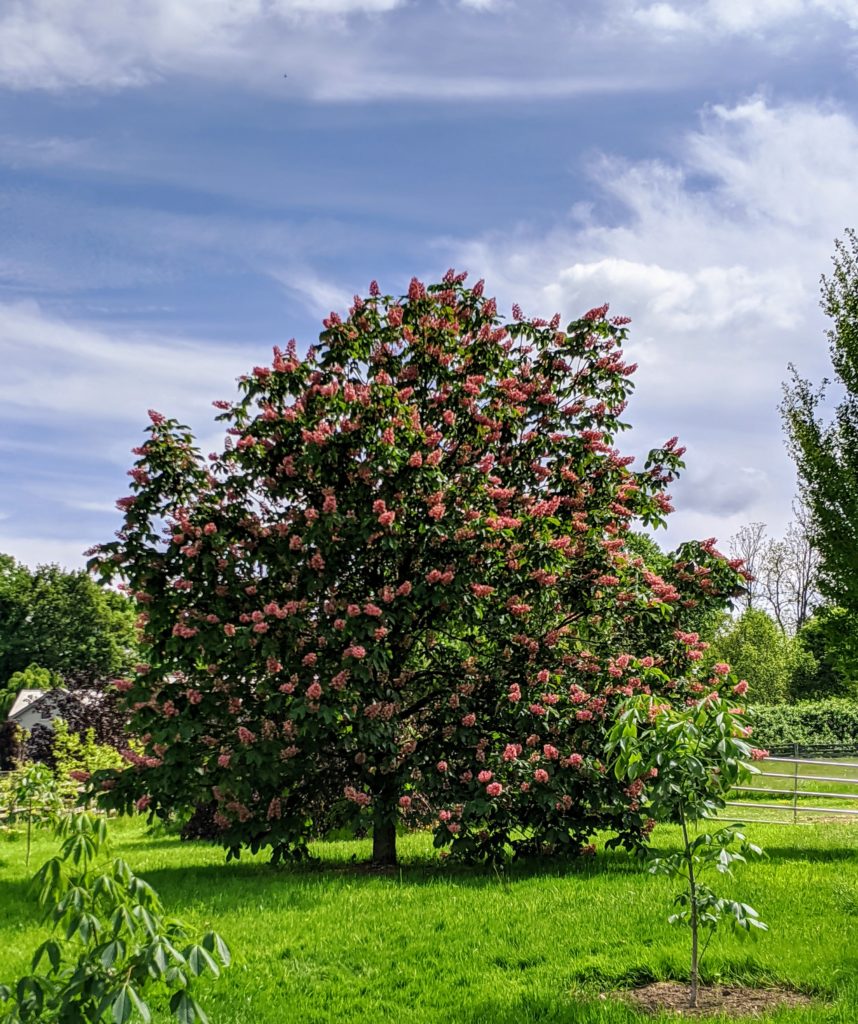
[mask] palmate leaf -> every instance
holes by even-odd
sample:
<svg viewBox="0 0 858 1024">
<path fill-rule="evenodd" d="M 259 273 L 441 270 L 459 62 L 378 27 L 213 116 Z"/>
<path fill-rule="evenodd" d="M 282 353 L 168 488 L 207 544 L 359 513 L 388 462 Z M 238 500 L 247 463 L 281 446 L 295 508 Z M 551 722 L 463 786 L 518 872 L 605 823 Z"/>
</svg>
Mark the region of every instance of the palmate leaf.
<svg viewBox="0 0 858 1024">
<path fill-rule="evenodd" d="M 209 932 L 203 937 L 202 944 L 204 948 L 217 955 L 224 967 L 228 967 L 231 962 L 231 954 L 227 945 L 221 936 L 214 932 Z"/>
<path fill-rule="evenodd" d="M 200 1006 L 187 991 L 182 990 L 175 993 L 170 1001 L 170 1009 L 180 1024 L 194 1024 L 198 1021 L 202 1024 L 208 1024 L 208 1019 Z"/>
<path fill-rule="evenodd" d="M 115 1024 L 126 1024 L 130 1017 L 132 1012 L 132 1002 L 126 986 L 122 986 L 111 1002 L 110 1007 L 111 1021 Z"/>
<path fill-rule="evenodd" d="M 35 971 L 44 956 L 47 956 L 52 970 L 55 974 L 59 969 L 61 960 L 61 954 L 58 943 L 52 939 L 48 939 L 39 946 L 35 952 L 32 959 L 32 969 Z"/>
<path fill-rule="evenodd" d="M 220 970 L 217 964 L 208 951 L 200 945 L 192 945 L 187 948 L 183 954 L 187 963 L 188 967 L 192 974 L 198 976 L 208 970 L 216 977 L 220 975 Z"/>
<path fill-rule="evenodd" d="M 33 879 L 33 884 L 39 891 L 39 906 L 45 906 L 52 897 L 56 897 L 65 889 L 66 879 L 61 858 L 53 857 L 44 863 L 36 873 Z"/>
<path fill-rule="evenodd" d="M 123 940 L 116 938 L 103 946 L 98 954 L 98 957 L 105 969 L 110 969 L 116 961 L 124 959 L 126 952 L 126 945 Z"/>
<path fill-rule="evenodd" d="M 115 938 L 123 929 L 133 936 L 137 930 L 137 925 L 133 917 L 129 908 L 123 905 L 117 908 L 110 919 L 110 925 Z"/>
<path fill-rule="evenodd" d="M 147 1004 L 131 984 L 125 982 L 115 994 L 111 993 L 106 996 L 102 1004 L 101 1014 L 109 1008 L 111 1024 L 126 1024 L 135 1012 L 145 1024 L 151 1024 L 151 1013 Z"/>
</svg>

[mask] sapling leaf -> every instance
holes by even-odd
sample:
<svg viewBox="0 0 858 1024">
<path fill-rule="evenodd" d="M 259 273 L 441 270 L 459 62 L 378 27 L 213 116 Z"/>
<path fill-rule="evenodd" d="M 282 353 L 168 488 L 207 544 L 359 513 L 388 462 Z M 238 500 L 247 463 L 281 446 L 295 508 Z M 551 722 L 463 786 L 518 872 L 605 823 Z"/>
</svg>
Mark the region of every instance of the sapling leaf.
<svg viewBox="0 0 858 1024">
<path fill-rule="evenodd" d="M 145 1024 L 150 1024 L 151 1018 L 151 1013 L 147 1004 L 139 995 L 133 986 L 129 985 L 126 986 L 129 997 L 134 1007 Z"/>
<path fill-rule="evenodd" d="M 211 956 L 209 952 L 199 945 L 192 945 L 183 952 L 185 959 L 189 969 L 195 976 L 200 976 L 207 968 L 216 978 L 220 973 L 219 967 Z"/>
<path fill-rule="evenodd" d="M 126 944 L 120 939 L 113 939 L 102 947 L 99 958 L 104 967 L 108 970 L 117 960 L 121 960 L 125 957 L 126 949 Z"/>
<path fill-rule="evenodd" d="M 210 932 L 203 937 L 202 944 L 205 948 L 211 952 L 216 952 L 219 959 L 224 967 L 230 966 L 231 960 L 231 953 L 226 943 L 218 933 Z"/>
<path fill-rule="evenodd" d="M 112 1001 L 110 1007 L 112 1024 L 126 1024 L 130 1017 L 132 1012 L 132 1003 L 131 998 L 128 992 L 128 986 L 123 985 Z"/>
<path fill-rule="evenodd" d="M 43 957 L 47 956 L 52 970 L 56 973 L 59 969 L 61 957 L 59 946 L 56 941 L 52 939 L 48 939 L 39 946 L 35 952 L 32 959 L 32 969 L 35 971 L 38 967 Z"/>
</svg>

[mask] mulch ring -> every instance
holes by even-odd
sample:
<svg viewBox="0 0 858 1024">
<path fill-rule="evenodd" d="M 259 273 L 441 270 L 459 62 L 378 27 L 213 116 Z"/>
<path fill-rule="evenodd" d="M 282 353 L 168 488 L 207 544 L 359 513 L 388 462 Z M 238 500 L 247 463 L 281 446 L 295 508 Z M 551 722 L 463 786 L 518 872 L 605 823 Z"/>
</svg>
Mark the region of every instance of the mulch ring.
<svg viewBox="0 0 858 1024">
<path fill-rule="evenodd" d="M 791 990 L 774 988 L 753 988 L 738 986 L 706 986 L 698 989 L 698 1006 L 694 1008 L 689 1007 L 689 987 L 687 983 L 671 982 L 654 982 L 638 988 L 613 994 L 631 1003 L 637 1008 L 653 1015 L 665 1010 L 686 1018 L 694 1018 L 723 1014 L 736 1017 L 759 1016 L 783 1006 L 798 1007 L 811 1005 L 812 1001 L 808 996 Z"/>
</svg>

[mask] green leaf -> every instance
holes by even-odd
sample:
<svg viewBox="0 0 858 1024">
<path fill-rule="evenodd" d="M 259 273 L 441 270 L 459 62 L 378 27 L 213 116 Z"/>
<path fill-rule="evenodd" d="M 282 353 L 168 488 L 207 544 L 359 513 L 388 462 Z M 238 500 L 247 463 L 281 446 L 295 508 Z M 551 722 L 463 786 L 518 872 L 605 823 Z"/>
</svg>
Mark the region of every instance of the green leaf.
<svg viewBox="0 0 858 1024">
<path fill-rule="evenodd" d="M 158 932 L 158 928 L 152 915 L 146 907 L 138 904 L 132 908 L 131 912 L 132 916 L 138 919 L 141 923 L 150 937 L 154 937 Z"/>
<path fill-rule="evenodd" d="M 120 939 L 114 939 L 102 948 L 99 958 L 105 969 L 110 969 L 117 960 L 121 960 L 125 957 L 126 947 L 124 942 Z"/>
<path fill-rule="evenodd" d="M 123 1024 L 130 1019 L 132 1011 L 132 1002 L 129 994 L 127 985 L 123 985 L 113 1000 L 110 1007 L 112 1024 Z"/>
<path fill-rule="evenodd" d="M 207 969 L 217 978 L 220 973 L 219 967 L 212 957 L 209 952 L 199 945 L 192 945 L 185 950 L 183 954 L 187 963 L 189 969 L 195 976 L 199 976 Z"/>
<path fill-rule="evenodd" d="M 151 1020 L 151 1013 L 147 1003 L 142 999 L 133 986 L 129 984 L 127 987 L 128 994 L 135 1008 L 145 1024 L 149 1024 Z"/>
<path fill-rule="evenodd" d="M 183 989 L 174 993 L 170 1001 L 170 1010 L 179 1022 L 179 1024 L 194 1024 L 198 1017 L 198 1006 L 188 992 Z"/>
<path fill-rule="evenodd" d="M 214 932 L 209 932 L 203 937 L 202 944 L 205 948 L 211 952 L 216 952 L 219 959 L 224 967 L 230 966 L 231 960 L 231 953 L 226 943 L 220 935 Z"/>
<path fill-rule="evenodd" d="M 36 970 L 43 956 L 47 955 L 53 972 L 56 973 L 59 969 L 61 958 L 61 954 L 59 946 L 55 940 L 49 939 L 42 943 L 36 950 L 32 959 L 32 969 Z"/>
</svg>

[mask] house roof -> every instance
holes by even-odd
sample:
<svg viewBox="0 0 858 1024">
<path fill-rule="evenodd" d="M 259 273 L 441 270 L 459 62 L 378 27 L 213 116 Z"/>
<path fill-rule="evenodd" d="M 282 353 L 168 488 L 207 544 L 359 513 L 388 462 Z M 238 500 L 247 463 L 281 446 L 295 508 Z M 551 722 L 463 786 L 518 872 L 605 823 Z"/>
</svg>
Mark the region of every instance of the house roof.
<svg viewBox="0 0 858 1024">
<path fill-rule="evenodd" d="M 46 698 L 59 695 L 75 697 L 79 702 L 85 706 L 97 705 L 103 696 L 99 690 L 85 689 L 69 691 L 61 688 L 49 690 L 35 689 L 24 689 L 20 691 L 13 704 L 8 716 L 8 720 L 13 721 L 19 718 L 25 711 Z M 50 701 L 49 699 L 45 709 L 47 718 L 50 714 Z"/>
<path fill-rule="evenodd" d="M 18 717 L 28 708 L 42 699 L 47 691 L 36 689 L 22 689 L 16 698 L 8 715 L 8 719 L 12 720 Z"/>
</svg>

